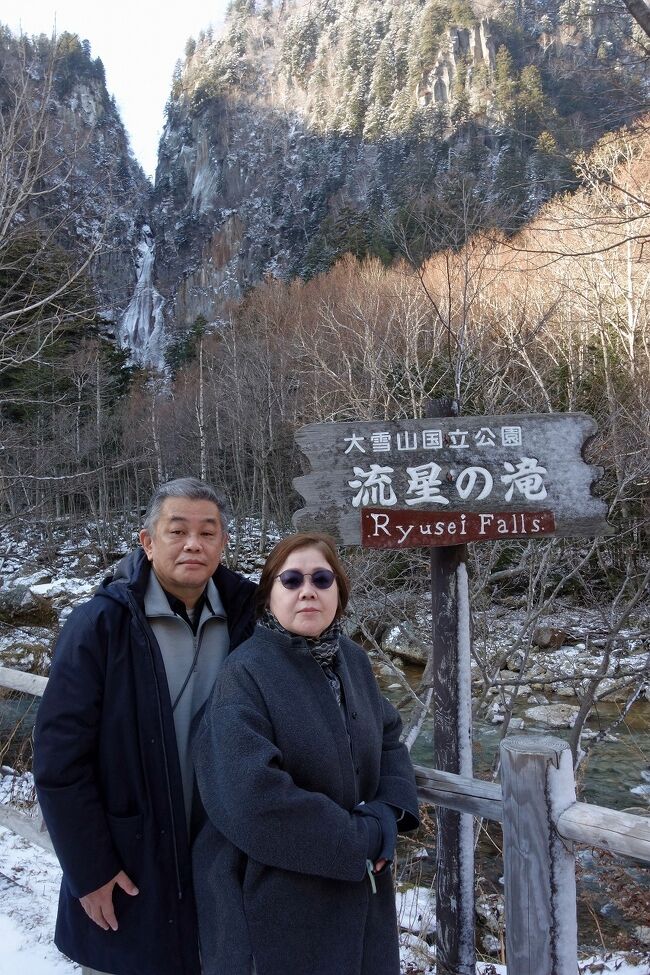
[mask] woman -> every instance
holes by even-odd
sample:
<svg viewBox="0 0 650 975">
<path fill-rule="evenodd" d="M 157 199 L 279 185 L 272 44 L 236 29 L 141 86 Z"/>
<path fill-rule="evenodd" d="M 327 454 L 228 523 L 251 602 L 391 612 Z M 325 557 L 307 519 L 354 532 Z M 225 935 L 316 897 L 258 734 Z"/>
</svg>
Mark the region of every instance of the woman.
<svg viewBox="0 0 650 975">
<path fill-rule="evenodd" d="M 390 869 L 397 831 L 415 829 L 418 819 L 416 788 L 408 753 L 399 740 L 401 724 L 397 711 L 381 696 L 364 650 L 340 633 L 339 620 L 347 605 L 349 584 L 330 536 L 304 532 L 283 540 L 270 552 L 259 585 L 259 621 L 253 636 L 226 659 L 198 733 L 195 760 L 198 786 L 208 819 L 194 846 L 194 870 L 204 975 L 398 975 L 399 963 L 394 894 Z"/>
</svg>

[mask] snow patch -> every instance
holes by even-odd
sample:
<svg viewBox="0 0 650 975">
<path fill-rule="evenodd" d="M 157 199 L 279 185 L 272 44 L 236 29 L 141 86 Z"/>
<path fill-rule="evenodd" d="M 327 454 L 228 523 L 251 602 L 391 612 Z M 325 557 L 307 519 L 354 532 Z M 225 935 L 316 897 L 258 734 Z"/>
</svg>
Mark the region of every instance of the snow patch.
<svg viewBox="0 0 650 975">
<path fill-rule="evenodd" d="M 414 886 L 396 893 L 396 904 L 399 928 L 414 934 L 425 935 L 435 932 L 436 923 L 435 904 L 435 891 L 425 887 Z"/>
</svg>

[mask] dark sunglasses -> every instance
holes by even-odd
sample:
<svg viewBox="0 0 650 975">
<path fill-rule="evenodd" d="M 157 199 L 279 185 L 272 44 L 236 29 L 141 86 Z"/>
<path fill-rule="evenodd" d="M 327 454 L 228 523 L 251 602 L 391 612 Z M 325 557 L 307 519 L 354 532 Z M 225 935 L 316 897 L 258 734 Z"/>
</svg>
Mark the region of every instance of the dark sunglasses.
<svg viewBox="0 0 650 975">
<path fill-rule="evenodd" d="M 335 580 L 335 574 L 332 570 L 326 569 L 318 569 L 312 573 L 304 573 L 295 569 L 288 569 L 274 577 L 280 580 L 284 588 L 291 590 L 299 589 L 303 585 L 305 578 L 311 578 L 312 585 L 316 588 L 321 590 L 325 590 L 330 588 Z"/>
</svg>

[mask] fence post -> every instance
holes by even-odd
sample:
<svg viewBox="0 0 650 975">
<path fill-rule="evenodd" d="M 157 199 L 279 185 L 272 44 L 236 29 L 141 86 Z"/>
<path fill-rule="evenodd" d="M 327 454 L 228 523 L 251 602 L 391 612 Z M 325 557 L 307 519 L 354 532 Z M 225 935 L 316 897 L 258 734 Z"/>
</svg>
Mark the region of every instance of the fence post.
<svg viewBox="0 0 650 975">
<path fill-rule="evenodd" d="M 501 742 L 501 782 L 503 797 L 503 821 L 506 942 L 506 961 L 508 970 L 520 975 L 575 975 L 577 968 L 577 924 L 575 862 L 572 845 L 562 840 L 556 830 L 557 819 L 575 800 L 575 783 L 569 744 L 557 738 L 512 736 Z"/>
</svg>

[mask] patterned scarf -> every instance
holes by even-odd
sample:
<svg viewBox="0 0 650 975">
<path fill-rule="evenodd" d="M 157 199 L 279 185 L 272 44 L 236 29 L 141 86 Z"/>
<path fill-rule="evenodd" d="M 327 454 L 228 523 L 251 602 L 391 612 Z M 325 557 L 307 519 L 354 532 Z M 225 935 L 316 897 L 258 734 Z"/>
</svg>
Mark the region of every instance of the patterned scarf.
<svg viewBox="0 0 650 975">
<path fill-rule="evenodd" d="M 337 660 L 341 630 L 341 625 L 338 620 L 334 620 L 327 629 L 316 638 L 304 637 L 310 653 L 321 667 L 337 700 L 338 705 L 342 707 L 342 697 L 340 680 L 334 669 Z M 259 621 L 263 626 L 291 637 L 296 635 L 282 626 L 268 608 Z"/>
</svg>

